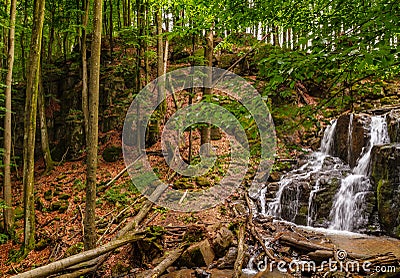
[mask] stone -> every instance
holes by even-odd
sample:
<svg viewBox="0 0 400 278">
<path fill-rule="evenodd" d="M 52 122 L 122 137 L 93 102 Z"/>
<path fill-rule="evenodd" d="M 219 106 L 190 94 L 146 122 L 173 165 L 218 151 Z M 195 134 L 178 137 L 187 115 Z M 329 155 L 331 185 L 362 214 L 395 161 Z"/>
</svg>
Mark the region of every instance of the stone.
<svg viewBox="0 0 400 278">
<path fill-rule="evenodd" d="M 222 257 L 225 253 L 228 248 L 232 245 L 234 238 L 234 234 L 229 229 L 225 227 L 221 227 L 217 232 L 217 233 L 214 240 L 213 241 L 214 251 L 216 256 L 218 257 Z"/>
<path fill-rule="evenodd" d="M 339 117 L 337 120 L 334 142 L 334 152 L 332 155 L 339 157 L 353 168 L 356 164 L 357 160 L 361 153 L 363 148 L 368 142 L 368 134 L 369 132 L 368 127 L 371 120 L 370 116 L 366 114 L 353 114 L 352 117 L 350 113 Z M 349 136 L 350 120 L 352 118 L 351 136 Z"/>
<path fill-rule="evenodd" d="M 111 146 L 109 147 L 108 147 L 104 150 L 102 155 L 103 159 L 107 162 L 114 162 L 118 160 L 122 154 L 122 148 L 119 146 Z"/>
<path fill-rule="evenodd" d="M 388 113 L 386 117 L 387 124 L 389 137 L 390 137 L 390 142 L 394 143 L 395 142 L 400 142 L 400 109 L 396 109 L 398 110 L 393 110 Z"/>
<path fill-rule="evenodd" d="M 235 247 L 231 247 L 225 255 L 225 256 L 217 260 L 216 267 L 219 269 L 233 269 L 235 261 L 237 257 L 237 248 Z"/>
<path fill-rule="evenodd" d="M 52 199 L 53 195 L 53 193 L 51 189 L 47 190 L 44 194 L 44 199 L 48 201 L 50 201 Z"/>
<path fill-rule="evenodd" d="M 178 266 L 182 266 L 190 268 L 193 267 L 209 266 L 213 262 L 215 255 L 209 241 L 206 239 L 202 241 L 192 245 L 184 252 L 178 260 L 177 263 Z"/>
<path fill-rule="evenodd" d="M 371 177 L 377 199 L 377 206 L 379 221 L 384 231 L 388 234 L 395 237 L 400 238 L 400 159 L 400 143 L 393 143 L 395 144 L 378 145 L 373 147 L 371 161 Z"/>
</svg>

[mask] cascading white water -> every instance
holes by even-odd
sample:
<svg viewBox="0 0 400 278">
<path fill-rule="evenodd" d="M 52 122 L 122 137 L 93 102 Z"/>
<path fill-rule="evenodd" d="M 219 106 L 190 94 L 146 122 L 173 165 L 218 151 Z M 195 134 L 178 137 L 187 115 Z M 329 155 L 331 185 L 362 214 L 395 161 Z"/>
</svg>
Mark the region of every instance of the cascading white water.
<svg viewBox="0 0 400 278">
<path fill-rule="evenodd" d="M 368 144 L 353 170 L 353 174 L 349 175 L 341 181 L 341 186 L 334 198 L 332 209 L 330 215 L 332 220 L 331 223 L 330 228 L 334 229 L 351 231 L 369 221 L 363 216 L 365 198 L 369 191 L 371 186 L 368 176 L 369 167 L 371 156 L 371 151 L 374 145 L 390 143 L 389 137 L 387 129 L 386 121 L 384 116 L 371 116 L 370 133 L 370 139 Z"/>
<path fill-rule="evenodd" d="M 334 142 L 334 135 L 336 130 L 337 120 L 333 120 L 329 126 L 327 126 L 324 132 L 323 138 L 321 142 L 321 146 L 320 148 L 322 153 L 324 153 L 328 155 L 332 155 L 333 154 Z"/>
<path fill-rule="evenodd" d="M 268 204 L 268 209 L 266 209 L 265 194 L 267 187 L 262 190 L 260 195 L 261 213 L 264 214 L 277 217 L 281 217 L 282 203 L 282 196 L 287 186 L 291 184 L 294 179 L 304 179 L 308 178 L 313 174 L 321 170 L 324 160 L 328 155 L 333 153 L 334 143 L 334 136 L 335 134 L 337 121 L 333 120 L 329 126 L 325 129 L 321 145 L 320 152 L 315 152 L 310 155 L 308 162 L 298 169 L 291 172 L 287 175 L 283 176 L 279 183 L 279 189 L 274 200 Z M 293 222 L 297 214 L 298 204 L 298 196 L 294 196 L 293 200 L 287 209 L 289 216 L 290 214 Z M 313 197 L 310 197 L 309 202 L 309 207 L 312 207 Z M 299 188 L 297 186 L 296 195 L 300 194 Z M 313 188 L 313 192 L 317 192 L 320 188 Z"/>
</svg>

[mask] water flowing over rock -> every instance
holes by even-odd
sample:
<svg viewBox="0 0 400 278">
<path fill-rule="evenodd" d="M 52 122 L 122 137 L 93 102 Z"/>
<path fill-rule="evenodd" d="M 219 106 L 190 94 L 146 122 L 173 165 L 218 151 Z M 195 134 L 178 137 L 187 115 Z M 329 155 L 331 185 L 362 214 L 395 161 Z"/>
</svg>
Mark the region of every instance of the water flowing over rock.
<svg viewBox="0 0 400 278">
<path fill-rule="evenodd" d="M 300 167 L 284 175 L 279 182 L 268 184 L 260 193 L 260 214 L 269 215 L 299 224 L 341 230 L 365 232 L 380 232 L 381 228 L 390 235 L 400 237 L 400 144 L 390 144 L 390 141 L 397 142 L 400 137 L 400 110 L 393 110 L 383 115 L 373 116 L 366 114 L 351 114 L 343 115 L 333 121 L 325 130 L 320 150 L 309 155 L 305 163 Z M 277 187 L 275 198 L 271 198 L 272 187 Z"/>
<path fill-rule="evenodd" d="M 357 164 L 353 169 L 353 173 L 342 180 L 340 189 L 335 196 L 331 214 L 332 221 L 331 228 L 339 230 L 346 230 L 350 231 L 357 230 L 367 225 L 373 208 L 368 209 L 368 205 L 373 197 L 372 188 L 368 177 L 371 154 L 372 147 L 379 144 L 385 144 L 389 142 L 389 139 L 385 117 L 381 116 L 372 116 L 370 123 L 369 140 L 368 144 L 364 150 L 362 156 L 358 159 Z"/>
</svg>

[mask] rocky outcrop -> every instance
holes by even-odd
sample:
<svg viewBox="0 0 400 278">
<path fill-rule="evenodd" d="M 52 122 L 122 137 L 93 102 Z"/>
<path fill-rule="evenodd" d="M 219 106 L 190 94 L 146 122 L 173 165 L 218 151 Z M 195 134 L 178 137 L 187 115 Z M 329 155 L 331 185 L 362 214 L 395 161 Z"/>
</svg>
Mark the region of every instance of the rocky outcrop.
<svg viewBox="0 0 400 278">
<path fill-rule="evenodd" d="M 387 124 L 388 128 L 388 132 L 390 139 L 391 142 L 400 142 L 400 109 L 396 109 L 398 110 L 393 110 L 388 113 L 386 117 Z"/>
<path fill-rule="evenodd" d="M 370 116 L 366 114 L 347 114 L 339 117 L 337 120 L 336 130 L 334 140 L 334 153 L 331 154 L 340 158 L 352 167 L 356 165 L 357 160 L 366 144 L 368 141 L 368 127 L 370 120 Z"/>
<path fill-rule="evenodd" d="M 392 144 L 379 146 L 375 146 L 372 151 L 371 172 L 371 176 L 376 193 L 378 216 L 383 229 L 390 235 L 400 238 L 400 143 L 394 143 Z"/>
<path fill-rule="evenodd" d="M 310 157 L 308 162 L 298 169 L 288 173 L 281 181 L 282 191 L 280 197 L 280 204 L 276 203 L 272 203 L 272 210 L 270 205 L 270 212 L 275 210 L 281 218 L 298 224 L 305 225 L 309 224 L 313 226 L 322 227 L 328 227 L 329 223 L 330 213 L 334 197 L 341 184 L 341 179 L 350 174 L 351 172 L 350 168 L 346 165 L 338 158 L 324 155 L 320 153 Z M 274 210 L 274 205 L 280 206 Z"/>
</svg>

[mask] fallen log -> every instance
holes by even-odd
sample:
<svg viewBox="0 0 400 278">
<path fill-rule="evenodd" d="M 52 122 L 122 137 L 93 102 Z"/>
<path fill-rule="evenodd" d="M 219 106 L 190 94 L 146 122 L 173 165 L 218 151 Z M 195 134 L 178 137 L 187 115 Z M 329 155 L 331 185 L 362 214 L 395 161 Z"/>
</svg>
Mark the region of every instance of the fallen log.
<svg viewBox="0 0 400 278">
<path fill-rule="evenodd" d="M 311 242 L 298 239 L 286 235 L 282 235 L 279 239 L 280 242 L 287 245 L 294 247 L 301 250 L 308 251 L 323 250 L 327 250 L 331 251 L 333 249 L 328 247 L 317 244 Z"/>
<path fill-rule="evenodd" d="M 135 276 L 138 278 L 149 278 L 147 277 L 156 278 L 158 277 L 166 271 L 168 267 L 172 265 L 181 255 L 185 249 L 183 246 L 180 247 L 168 253 L 165 257 L 156 267 L 151 270 L 146 271 Z"/>
<path fill-rule="evenodd" d="M 114 250 L 120 247 L 138 240 L 143 239 L 145 234 L 144 231 L 140 231 L 127 236 L 117 240 L 112 241 L 104 245 L 98 247 L 66 258 L 43 266 L 26 272 L 15 275 L 13 278 L 32 278 L 47 277 L 54 274 L 58 273 L 63 270 L 69 267 L 79 263 L 83 261 L 87 261 Z"/>
<path fill-rule="evenodd" d="M 136 230 L 140 224 L 149 212 L 154 204 L 151 200 L 146 200 L 142 206 L 141 210 L 137 213 L 133 220 L 124 226 L 124 228 L 119 231 L 113 240 L 117 240 L 123 237 L 132 230 Z M 89 266 L 96 264 L 96 268 L 85 269 L 82 271 L 87 270 L 85 274 L 96 270 L 105 262 L 111 253 L 109 252 L 92 260 L 88 262 L 84 262 L 80 264 L 73 267 L 75 272 L 70 274 L 72 275 L 76 272 L 81 272 L 80 269 Z M 168 186 L 164 184 L 163 186 L 160 186 L 151 194 L 150 199 L 156 200 L 160 197 L 167 187 Z M 69 276 L 72 278 L 80 276 Z M 71 270 L 73 269 L 68 269 Z"/>
</svg>

